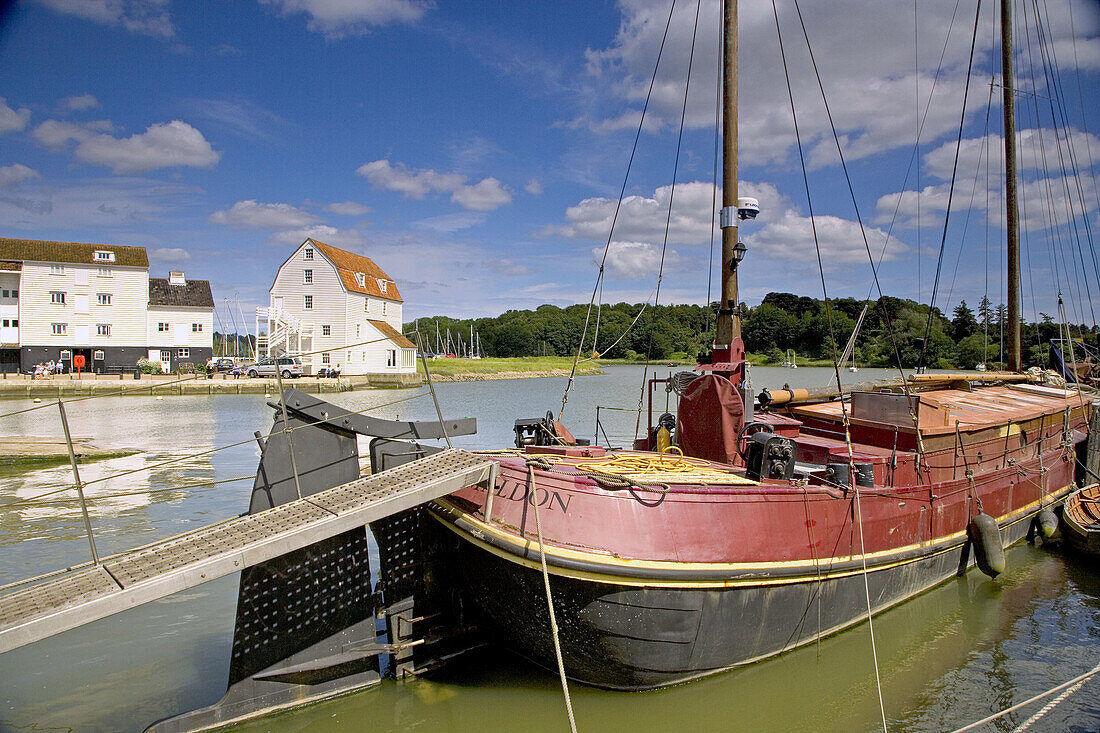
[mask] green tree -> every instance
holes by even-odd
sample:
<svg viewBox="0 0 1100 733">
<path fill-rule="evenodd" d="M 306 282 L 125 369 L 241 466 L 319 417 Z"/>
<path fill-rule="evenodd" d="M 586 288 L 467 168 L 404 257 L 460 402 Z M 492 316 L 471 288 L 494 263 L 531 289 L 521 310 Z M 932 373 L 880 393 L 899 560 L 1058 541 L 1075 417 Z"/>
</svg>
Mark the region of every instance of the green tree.
<svg viewBox="0 0 1100 733">
<path fill-rule="evenodd" d="M 951 325 L 951 337 L 958 342 L 977 332 L 978 328 L 978 322 L 973 313 L 968 307 L 965 300 L 961 300 L 954 310 Z"/>
</svg>

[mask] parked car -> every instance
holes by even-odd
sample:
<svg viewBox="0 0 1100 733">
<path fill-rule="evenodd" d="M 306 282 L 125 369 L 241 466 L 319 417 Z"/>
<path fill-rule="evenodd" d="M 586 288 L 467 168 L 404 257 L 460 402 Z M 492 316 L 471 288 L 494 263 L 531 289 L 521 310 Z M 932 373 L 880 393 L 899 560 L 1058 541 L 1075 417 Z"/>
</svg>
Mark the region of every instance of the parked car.
<svg viewBox="0 0 1100 733">
<path fill-rule="evenodd" d="M 260 376 L 275 376 L 277 372 L 281 374 L 283 378 L 300 377 L 303 373 L 303 368 L 300 359 L 296 357 L 281 357 L 276 360 L 272 358 L 264 358 L 246 367 L 246 374 L 252 378 Z"/>
<path fill-rule="evenodd" d="M 234 360 L 230 357 L 218 357 L 213 360 L 213 372 L 227 372 L 231 371 L 234 365 Z"/>
</svg>

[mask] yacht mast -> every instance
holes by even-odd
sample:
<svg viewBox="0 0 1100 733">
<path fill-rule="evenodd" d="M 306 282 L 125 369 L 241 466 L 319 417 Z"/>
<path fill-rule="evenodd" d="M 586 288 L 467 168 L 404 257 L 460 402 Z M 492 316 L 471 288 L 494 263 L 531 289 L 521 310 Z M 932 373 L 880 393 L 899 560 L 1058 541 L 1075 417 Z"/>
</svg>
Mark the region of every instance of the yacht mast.
<svg viewBox="0 0 1100 733">
<path fill-rule="evenodd" d="M 721 296 L 716 327 L 715 361 L 736 361 L 741 355 L 734 352 L 741 339 L 741 320 L 738 305 L 738 286 L 734 250 L 738 237 L 736 209 L 737 201 L 737 34 L 737 0 L 723 0 L 724 23 L 723 64 L 723 160 L 721 229 L 722 233 Z"/>
<path fill-rule="evenodd" d="M 1015 102 L 1013 67 L 1013 57 L 1011 0 L 1001 0 L 1002 84 L 1003 93 L 1006 198 L 1008 318 L 1007 370 L 1020 373 L 1022 367 L 1020 325 L 1020 277 L 1017 180 L 1016 171 L 1015 128 L 1014 110 Z"/>
</svg>

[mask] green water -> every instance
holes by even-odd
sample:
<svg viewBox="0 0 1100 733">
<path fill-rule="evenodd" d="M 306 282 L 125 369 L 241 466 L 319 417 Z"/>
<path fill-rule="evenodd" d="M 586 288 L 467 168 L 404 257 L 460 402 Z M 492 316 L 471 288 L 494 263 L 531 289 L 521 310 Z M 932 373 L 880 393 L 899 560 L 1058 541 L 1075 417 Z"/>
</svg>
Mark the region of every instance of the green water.
<svg viewBox="0 0 1100 733">
<path fill-rule="evenodd" d="M 874 630 L 883 701 L 890 731 L 949 731 L 1066 681 L 1100 663 L 1100 570 L 1094 561 L 1021 544 L 1008 552 L 1009 571 L 993 582 L 973 572 L 875 617 Z M 0 656 L 0 730 L 138 730 L 158 719 L 213 703 L 225 692 L 238 578 L 230 576 Z M 271 412 L 260 395 L 213 397 L 109 398 L 73 403 L 67 409 L 73 430 L 105 447 L 138 448 L 142 453 L 80 467 L 92 498 L 92 519 L 100 554 L 122 550 L 240 513 L 246 508 L 251 480 L 196 488 L 195 483 L 251 475 L 259 452 L 254 442 L 196 457 L 192 454 L 231 444 L 270 427 Z M 570 686 L 580 731 L 881 730 L 878 688 L 867 623 L 820 642 L 765 662 L 667 690 L 639 693 L 617 693 Z M 502 650 L 489 648 L 468 654 L 432 678 L 403 683 L 388 680 L 374 689 L 240 726 L 246 731 L 349 730 L 568 730 L 558 677 Z M 87 560 L 88 549 L 78 504 L 66 497 L 54 503 L 23 502 L 69 481 L 65 466 L 4 477 L 0 484 L 0 584 Z M 444 414 L 479 418 L 479 436 L 455 439 L 465 447 L 509 445 L 515 416 L 538 416 L 560 405 L 564 379 L 438 384 Z M 578 437 L 594 433 L 596 405 L 635 406 L 643 372 L 634 366 L 579 380 L 566 412 L 566 423 Z M 1030 731 L 1100 731 L 1100 679 L 1094 679 L 1031 727 Z M 0 401 L 0 434 L 46 434 L 60 427 L 55 408 L 2 418 L 30 403 Z M 831 377 L 830 369 L 756 369 L 755 385 L 817 386 Z M 353 409 L 383 405 L 420 392 L 387 390 L 333 395 L 333 401 Z M 601 411 L 601 419 L 612 443 L 627 444 L 634 433 L 634 413 Z M 433 419 L 429 398 L 376 407 L 379 417 Z M 986 730 L 1012 730 L 1040 707 L 1035 705 Z M 862 381 L 881 375 L 865 370 L 844 377 Z"/>
</svg>

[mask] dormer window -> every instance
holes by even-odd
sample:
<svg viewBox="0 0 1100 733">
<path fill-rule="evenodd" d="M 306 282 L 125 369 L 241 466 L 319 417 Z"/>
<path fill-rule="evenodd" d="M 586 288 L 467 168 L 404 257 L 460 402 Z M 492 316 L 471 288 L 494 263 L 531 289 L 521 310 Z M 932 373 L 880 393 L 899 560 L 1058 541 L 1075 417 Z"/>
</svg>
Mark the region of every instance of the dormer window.
<svg viewBox="0 0 1100 733">
<path fill-rule="evenodd" d="M 365 281 L 366 277 L 365 273 L 360 272 L 356 272 L 355 275 L 356 282 L 359 287 L 365 287 Z"/>
<path fill-rule="evenodd" d="M 304 251 L 304 260 L 311 261 L 314 259 L 314 252 L 313 248 L 307 247 Z"/>
<path fill-rule="evenodd" d="M 387 293 L 387 281 L 378 277 L 377 282 L 379 288 L 382 293 Z"/>
<path fill-rule="evenodd" d="M 94 260 L 97 262 L 115 262 L 115 252 L 98 250 L 94 252 Z"/>
</svg>

